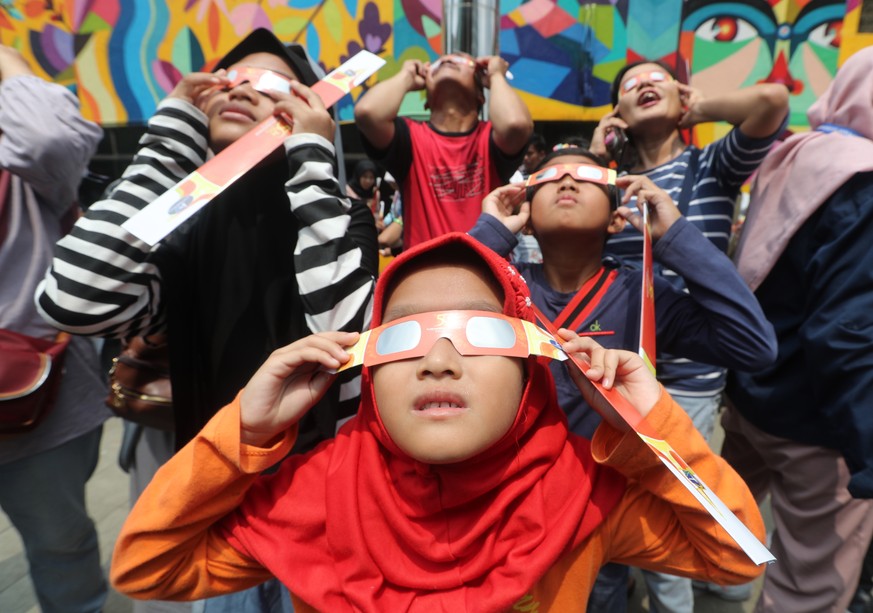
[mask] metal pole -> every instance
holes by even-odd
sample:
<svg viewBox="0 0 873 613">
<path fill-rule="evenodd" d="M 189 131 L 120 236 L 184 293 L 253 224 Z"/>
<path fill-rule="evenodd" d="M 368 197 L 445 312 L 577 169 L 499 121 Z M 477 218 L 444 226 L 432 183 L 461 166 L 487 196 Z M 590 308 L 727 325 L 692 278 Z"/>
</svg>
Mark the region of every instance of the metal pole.
<svg viewBox="0 0 873 613">
<path fill-rule="evenodd" d="M 443 8 L 442 36 L 444 53 L 465 52 L 473 56 L 496 55 L 499 51 L 499 0 L 444 0 Z"/>
<path fill-rule="evenodd" d="M 474 57 L 493 55 L 499 54 L 499 0 L 444 0 L 442 28 L 443 53 L 465 52 Z M 486 103 L 483 109 L 483 118 L 487 119 L 488 99 L 491 91 L 485 90 Z"/>
</svg>

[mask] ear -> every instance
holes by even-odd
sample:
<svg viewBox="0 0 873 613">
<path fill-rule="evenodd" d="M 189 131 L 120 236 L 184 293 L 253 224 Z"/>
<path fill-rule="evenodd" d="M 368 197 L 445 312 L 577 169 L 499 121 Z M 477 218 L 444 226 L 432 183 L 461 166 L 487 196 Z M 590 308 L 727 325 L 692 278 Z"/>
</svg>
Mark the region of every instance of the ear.
<svg viewBox="0 0 873 613">
<path fill-rule="evenodd" d="M 607 234 L 612 235 L 616 234 L 620 232 L 625 228 L 627 221 L 618 211 L 612 211 L 610 220 L 609 224 L 607 228 Z"/>
<path fill-rule="evenodd" d="M 538 237 L 533 225 L 532 221 L 532 217 L 529 217 L 525 225 L 520 231 L 526 235 L 532 236 L 538 240 Z"/>
</svg>

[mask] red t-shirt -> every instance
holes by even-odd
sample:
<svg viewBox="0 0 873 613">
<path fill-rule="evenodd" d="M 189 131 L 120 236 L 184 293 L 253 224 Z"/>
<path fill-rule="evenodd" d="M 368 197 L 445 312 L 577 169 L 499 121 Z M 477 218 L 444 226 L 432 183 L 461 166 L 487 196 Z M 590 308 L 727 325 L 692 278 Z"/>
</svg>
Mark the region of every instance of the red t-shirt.
<svg viewBox="0 0 873 613">
<path fill-rule="evenodd" d="M 487 121 L 479 121 L 472 130 L 466 133 L 445 133 L 437 131 L 428 123 L 405 118 L 395 120 L 395 138 L 388 150 L 382 152 L 368 151 L 371 157 L 380 161 L 398 181 L 401 187 L 404 230 L 404 249 L 452 231 L 466 232 L 472 228 L 481 212 L 482 199 L 492 190 L 506 183 L 520 163 L 520 156 L 507 156 L 501 153 L 491 138 L 492 124 Z"/>
</svg>

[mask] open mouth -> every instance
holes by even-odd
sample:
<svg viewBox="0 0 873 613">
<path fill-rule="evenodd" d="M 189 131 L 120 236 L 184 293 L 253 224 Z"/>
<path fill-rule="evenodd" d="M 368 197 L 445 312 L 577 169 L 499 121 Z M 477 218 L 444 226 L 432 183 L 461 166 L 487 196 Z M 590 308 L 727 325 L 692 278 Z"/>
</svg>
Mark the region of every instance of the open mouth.
<svg viewBox="0 0 873 613">
<path fill-rule="evenodd" d="M 468 410 L 466 404 L 459 398 L 432 398 L 428 399 L 423 399 L 415 405 L 415 413 L 427 417 L 449 417 L 457 415 Z"/>
<path fill-rule="evenodd" d="M 466 408 L 459 403 L 446 401 L 433 401 L 422 404 L 417 410 L 422 411 L 443 410 L 447 409 L 452 410 L 456 410 Z"/>
<path fill-rule="evenodd" d="M 638 101 L 638 106 L 648 106 L 657 103 L 661 99 L 659 95 L 653 90 L 646 90 L 639 96 Z"/>
</svg>

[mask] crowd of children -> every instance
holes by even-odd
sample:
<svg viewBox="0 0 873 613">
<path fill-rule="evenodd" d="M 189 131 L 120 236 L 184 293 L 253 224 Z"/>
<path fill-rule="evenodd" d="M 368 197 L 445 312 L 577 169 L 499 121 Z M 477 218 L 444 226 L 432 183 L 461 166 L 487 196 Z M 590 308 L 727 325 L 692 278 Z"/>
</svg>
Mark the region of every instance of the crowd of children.
<svg viewBox="0 0 873 613">
<path fill-rule="evenodd" d="M 873 532 L 873 446 L 863 383 L 872 371 L 865 244 L 873 118 L 873 49 L 853 55 L 809 115 L 814 135 L 789 141 L 766 157 L 785 127 L 788 94 L 782 85 L 762 84 L 708 98 L 657 62 L 643 61 L 621 68 L 613 85 L 613 105 L 587 143 L 569 135 L 550 147 L 534 131 L 530 111 L 511 86 L 505 59 L 452 53 L 429 63 L 410 59 L 357 100 L 354 117 L 368 155 L 340 185 L 334 119 L 310 88 L 318 78 L 303 49 L 258 29 L 243 39 L 211 72 L 185 75 L 151 119 L 136 157 L 119 182 L 60 238 L 33 307 L 53 327 L 80 335 L 121 338 L 159 333 L 168 338 L 176 432 L 147 431 L 133 462 L 132 508 L 113 553 L 111 580 L 116 589 L 138 600 L 137 611 L 267 611 L 235 593 L 271 593 L 278 611 L 627 611 L 628 566 L 644 568 L 652 612 L 693 613 L 692 587 L 741 595 L 765 572 L 758 612 L 843 613 L 851 604 Z M 273 114 L 294 118 L 283 146 L 156 246 L 131 235 L 124 223 L 168 188 Z M 671 445 L 760 542 L 767 539 L 758 505 L 769 490 L 779 519 L 772 541 L 778 560 L 768 569 L 754 562 L 631 428 L 614 414 L 598 389 L 615 390 Z M 641 264 L 644 206 L 651 222 L 657 377 L 638 354 L 645 271 Z M 740 272 L 726 254 L 738 190 L 763 161 L 764 177 L 753 192 L 748 232 L 740 244 Z M 817 461 L 828 462 L 816 504 L 801 500 L 810 486 L 773 484 Z M 701 149 L 685 141 L 683 130 L 711 120 L 733 124 L 727 136 Z M 729 400 L 730 464 L 707 446 L 719 409 Z M 418 122 L 398 116 L 404 95 L 423 90 L 431 118 Z M 794 184 L 823 188 L 799 212 Z M 545 348 L 538 343 L 544 323 L 560 330 Z M 228 79 L 240 67 L 273 79 Z M 790 449 L 796 468 L 780 467 L 777 449 Z M 786 240 L 769 252 L 770 234 L 784 231 Z M 805 428 L 790 421 L 794 407 L 810 421 Z M 589 364 L 585 372 L 564 358 L 568 355 Z"/>
</svg>

